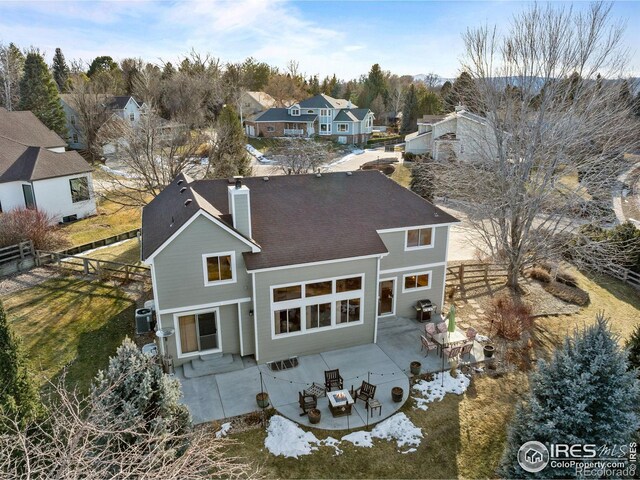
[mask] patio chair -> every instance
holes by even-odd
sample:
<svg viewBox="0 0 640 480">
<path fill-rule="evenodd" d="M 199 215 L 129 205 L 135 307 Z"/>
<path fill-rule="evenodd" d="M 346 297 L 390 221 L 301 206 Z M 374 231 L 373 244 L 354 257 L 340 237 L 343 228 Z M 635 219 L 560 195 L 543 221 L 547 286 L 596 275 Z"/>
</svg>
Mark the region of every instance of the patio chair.
<svg viewBox="0 0 640 480">
<path fill-rule="evenodd" d="M 302 416 L 309 412 L 307 411 L 317 407 L 317 399 L 316 395 L 310 395 L 306 393 L 299 392 L 299 405 L 303 412 L 299 415 Z"/>
<path fill-rule="evenodd" d="M 425 333 L 428 339 L 434 335 L 437 334 L 436 324 L 429 322 L 425 324 Z"/>
<path fill-rule="evenodd" d="M 470 343 L 466 343 L 461 347 L 460 356 L 462 358 L 466 356 L 470 357 L 474 344 L 473 342 L 468 342 Z"/>
<path fill-rule="evenodd" d="M 466 330 L 466 336 L 469 341 L 474 342 L 477 335 L 477 331 L 473 328 L 472 329 L 471 327 Z"/>
<path fill-rule="evenodd" d="M 376 391 L 376 386 L 365 381 L 363 381 L 361 386 L 357 389 L 353 391 L 353 389 L 351 394 L 353 399 L 354 399 L 354 403 L 359 399 L 365 402 L 365 405 L 368 409 L 368 404 L 369 400 L 373 399 Z"/>
<path fill-rule="evenodd" d="M 339 369 L 329 370 L 324 372 L 325 378 L 325 386 L 326 390 L 330 392 L 334 388 L 343 389 L 343 378 L 340 376 Z"/>
<path fill-rule="evenodd" d="M 451 346 L 453 347 L 448 347 L 443 349 L 443 352 L 447 359 L 450 360 L 458 358 L 462 349 L 462 347 L 458 346 Z"/>
<path fill-rule="evenodd" d="M 447 332 L 448 328 L 448 325 L 446 321 L 444 321 L 437 324 L 437 330 L 439 333 L 443 333 Z"/>
<path fill-rule="evenodd" d="M 302 392 L 306 395 L 314 395 L 317 397 L 322 397 L 326 396 L 326 390 L 324 386 L 324 385 L 314 382 L 313 382 L 311 386 Z"/>
<path fill-rule="evenodd" d="M 425 349 L 426 349 L 426 352 L 425 357 L 428 356 L 430 350 L 438 350 L 439 352 L 439 345 L 435 343 L 434 343 L 428 338 L 423 335 L 421 335 L 421 351 Z"/>
</svg>

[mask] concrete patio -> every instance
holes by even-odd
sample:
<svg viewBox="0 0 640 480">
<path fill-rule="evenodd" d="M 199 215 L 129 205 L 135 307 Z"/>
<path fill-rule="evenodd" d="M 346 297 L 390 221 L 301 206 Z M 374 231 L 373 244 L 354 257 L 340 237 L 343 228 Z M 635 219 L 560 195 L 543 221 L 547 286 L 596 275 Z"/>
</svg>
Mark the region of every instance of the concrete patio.
<svg viewBox="0 0 640 480">
<path fill-rule="evenodd" d="M 379 320 L 377 344 L 370 344 L 300 357 L 298 367 L 272 372 L 267 365 L 256 365 L 250 361 L 245 362 L 247 368 L 226 373 L 207 375 L 196 378 L 185 378 L 181 368 L 176 369 L 176 376 L 181 380 L 184 396 L 183 400 L 190 410 L 195 424 L 217 420 L 258 411 L 255 396 L 261 389 L 260 374 L 265 390 L 269 393 L 270 403 L 280 414 L 302 425 L 310 426 L 307 416 L 300 416 L 301 410 L 298 404 L 298 392 L 310 386 L 312 382 L 324 384 L 324 371 L 338 368 L 343 379 L 345 389 L 358 388 L 364 380 L 377 386 L 375 397 L 382 405 L 382 411 L 371 416 L 360 400 L 352 408 L 352 415 L 334 418 L 329 411 L 327 397 L 318 398 L 318 408 L 322 413 L 322 418 L 315 428 L 332 430 L 363 427 L 380 421 L 392 415 L 402 406 L 409 396 L 409 369 L 411 361 L 421 361 L 423 373 L 443 370 L 442 358 L 433 351 L 427 356 L 421 350 L 420 335 L 424 330 L 424 325 L 410 319 L 398 317 Z M 483 360 L 482 346 L 476 343 L 470 357 L 462 359 L 462 363 L 476 363 Z M 392 402 L 390 389 L 396 386 L 402 387 L 404 392 L 402 402 Z M 445 369 L 450 366 L 445 361 Z"/>
</svg>

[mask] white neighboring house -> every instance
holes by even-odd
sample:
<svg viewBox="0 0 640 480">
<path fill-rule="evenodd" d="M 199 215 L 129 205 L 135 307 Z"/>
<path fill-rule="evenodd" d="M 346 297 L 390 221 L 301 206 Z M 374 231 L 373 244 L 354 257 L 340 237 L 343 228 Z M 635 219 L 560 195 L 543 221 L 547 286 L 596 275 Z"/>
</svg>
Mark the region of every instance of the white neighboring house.
<svg viewBox="0 0 640 480">
<path fill-rule="evenodd" d="M 462 106 L 457 106 L 455 111 L 445 116 L 427 115 L 418 121 L 418 131 L 405 136 L 405 151 L 416 154 L 430 154 L 435 161 L 446 161 L 455 158 L 462 161 L 473 161 L 479 158 L 493 157 L 497 155 L 497 145 L 494 133 L 486 118 L 469 112 Z"/>
<path fill-rule="evenodd" d="M 54 222 L 66 222 L 96 214 L 96 207 L 91 174 L 92 168 L 77 152 L 65 151 L 66 142 L 55 133 L 49 129 L 30 111 L 9 111 L 0 107 L 0 212 L 5 212 L 17 208 L 36 208 L 49 214 Z"/>
<path fill-rule="evenodd" d="M 146 113 L 147 107 L 143 102 L 137 100 L 132 96 L 128 95 L 122 96 L 116 96 L 104 95 L 103 100 L 105 110 L 110 113 L 109 117 L 116 117 L 129 122 L 134 125 L 137 125 L 141 118 Z M 65 114 L 68 137 L 68 143 L 70 148 L 82 150 L 86 148 L 86 143 L 83 137 L 78 114 L 76 110 L 73 94 L 61 94 L 60 99 Z M 114 153 L 116 148 L 114 144 L 108 144 L 103 147 L 103 153 L 106 155 Z"/>
</svg>

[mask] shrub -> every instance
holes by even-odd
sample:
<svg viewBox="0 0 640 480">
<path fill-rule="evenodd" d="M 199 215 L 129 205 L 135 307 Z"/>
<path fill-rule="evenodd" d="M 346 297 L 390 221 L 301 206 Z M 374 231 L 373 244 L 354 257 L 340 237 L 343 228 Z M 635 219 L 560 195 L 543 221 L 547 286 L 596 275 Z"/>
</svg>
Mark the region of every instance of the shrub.
<svg viewBox="0 0 640 480">
<path fill-rule="evenodd" d="M 556 275 L 556 281 L 571 287 L 577 288 L 578 284 L 577 278 L 570 274 L 565 272 L 558 272 Z"/>
<path fill-rule="evenodd" d="M 544 289 L 557 298 L 568 303 L 572 303 L 581 306 L 585 306 L 589 304 L 590 300 L 589 294 L 585 291 L 579 288 L 570 286 L 557 281 L 553 281 L 547 284 L 544 284 Z"/>
<path fill-rule="evenodd" d="M 529 276 L 533 279 L 543 283 L 550 283 L 552 280 L 551 276 L 548 271 L 542 268 L 536 267 L 529 270 Z"/>
<path fill-rule="evenodd" d="M 628 360 L 630 369 L 640 369 L 640 325 L 637 325 L 632 334 L 625 344 L 626 348 L 629 352 Z"/>
<path fill-rule="evenodd" d="M 503 296 L 495 298 L 492 302 L 491 315 L 491 321 L 495 323 L 497 328 L 496 333 L 499 336 L 508 340 L 518 340 L 525 331 L 529 331 L 533 325 L 533 320 L 531 307 L 518 300 Z"/>
<path fill-rule="evenodd" d="M 404 160 L 410 162 L 416 161 L 415 160 L 417 155 L 411 152 L 404 152 L 403 155 Z"/>
<path fill-rule="evenodd" d="M 22 241 L 32 240 L 36 249 L 45 250 L 52 250 L 62 247 L 67 243 L 64 236 L 53 223 L 51 217 L 43 211 L 33 209 L 17 208 L 4 213 L 0 214 L 0 247 L 14 245 Z"/>
</svg>

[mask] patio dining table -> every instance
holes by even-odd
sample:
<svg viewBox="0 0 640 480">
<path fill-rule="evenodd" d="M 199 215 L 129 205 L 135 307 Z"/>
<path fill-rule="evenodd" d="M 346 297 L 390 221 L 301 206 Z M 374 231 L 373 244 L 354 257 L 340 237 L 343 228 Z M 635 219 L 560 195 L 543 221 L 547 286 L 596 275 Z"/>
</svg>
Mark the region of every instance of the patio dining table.
<svg viewBox="0 0 640 480">
<path fill-rule="evenodd" d="M 432 335 L 434 342 L 438 344 L 441 348 L 453 344 L 461 343 L 467 340 L 466 334 L 461 331 L 456 329 L 454 332 L 445 332 Z"/>
</svg>

